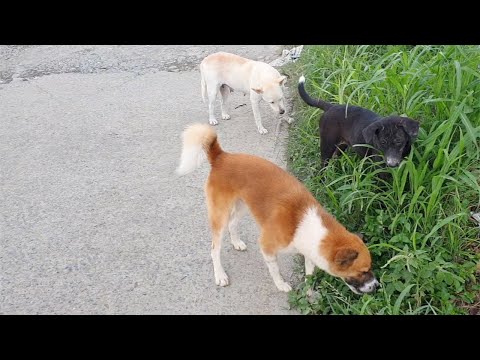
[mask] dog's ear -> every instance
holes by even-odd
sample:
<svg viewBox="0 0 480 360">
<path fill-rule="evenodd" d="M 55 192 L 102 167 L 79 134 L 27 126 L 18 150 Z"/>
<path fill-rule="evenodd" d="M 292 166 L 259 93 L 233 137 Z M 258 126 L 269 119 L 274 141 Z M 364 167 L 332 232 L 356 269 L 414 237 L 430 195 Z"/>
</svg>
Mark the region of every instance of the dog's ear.
<svg viewBox="0 0 480 360">
<path fill-rule="evenodd" d="M 335 255 L 334 261 L 340 269 L 346 269 L 352 265 L 354 261 L 358 256 L 358 252 L 356 250 L 349 248 L 340 248 Z"/>
<path fill-rule="evenodd" d="M 374 134 L 377 132 L 382 125 L 380 121 L 376 121 L 374 122 L 362 130 L 362 133 L 366 143 L 371 144 Z"/>
<path fill-rule="evenodd" d="M 417 137 L 419 129 L 419 125 L 420 125 L 418 121 L 406 117 L 402 117 L 399 123 L 400 127 L 401 125 L 407 133 L 412 139 Z"/>
<path fill-rule="evenodd" d="M 278 82 L 280 86 L 282 86 L 286 83 L 287 77 L 288 76 L 282 76 L 276 80 L 278 81 Z"/>
<path fill-rule="evenodd" d="M 259 88 L 250 88 L 258 94 L 262 94 L 263 93 L 263 89 Z"/>
</svg>

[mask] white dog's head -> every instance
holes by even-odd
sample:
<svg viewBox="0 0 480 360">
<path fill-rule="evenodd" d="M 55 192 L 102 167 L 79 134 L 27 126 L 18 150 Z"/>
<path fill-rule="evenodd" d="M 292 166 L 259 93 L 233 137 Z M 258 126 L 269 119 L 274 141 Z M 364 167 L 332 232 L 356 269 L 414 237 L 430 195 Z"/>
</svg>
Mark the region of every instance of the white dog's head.
<svg viewBox="0 0 480 360">
<path fill-rule="evenodd" d="M 285 83 L 287 78 L 286 76 L 282 76 L 259 88 L 252 88 L 253 91 L 262 96 L 262 99 L 268 103 L 274 112 L 281 114 L 285 114 L 285 107 L 283 90 L 283 86 Z"/>
</svg>

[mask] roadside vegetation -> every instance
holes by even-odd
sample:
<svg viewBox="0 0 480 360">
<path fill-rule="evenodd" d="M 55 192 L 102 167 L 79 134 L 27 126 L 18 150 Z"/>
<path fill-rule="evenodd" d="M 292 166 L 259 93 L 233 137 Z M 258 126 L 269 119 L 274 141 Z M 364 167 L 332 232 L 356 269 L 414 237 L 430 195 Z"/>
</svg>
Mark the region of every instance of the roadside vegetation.
<svg viewBox="0 0 480 360">
<path fill-rule="evenodd" d="M 471 314 L 480 310 L 478 267 L 480 246 L 480 225 L 472 219 L 471 214 L 480 210 L 480 48 L 475 46 L 305 46 L 301 59 L 284 70 L 292 75 L 290 82 L 291 92 L 295 94 L 298 77 L 304 73 L 306 80 L 306 89 L 313 96 L 335 103 L 345 103 L 362 106 L 385 116 L 397 114 L 421 121 L 420 131 L 411 153 L 398 168 L 388 168 L 391 178 L 383 181 L 378 175 L 379 169 L 369 158 L 361 159 L 349 150 L 334 158 L 323 170 L 320 161 L 318 123 L 322 110 L 307 106 L 295 95 L 296 122 L 291 127 L 288 146 L 289 168 L 310 190 L 323 206 L 350 230 L 362 233 L 373 257 L 374 270 L 383 287 L 372 295 L 354 295 L 341 280 L 318 270 L 290 294 L 290 303 L 304 314 Z M 309 288 L 314 288 L 314 296 L 306 296 Z"/>
</svg>

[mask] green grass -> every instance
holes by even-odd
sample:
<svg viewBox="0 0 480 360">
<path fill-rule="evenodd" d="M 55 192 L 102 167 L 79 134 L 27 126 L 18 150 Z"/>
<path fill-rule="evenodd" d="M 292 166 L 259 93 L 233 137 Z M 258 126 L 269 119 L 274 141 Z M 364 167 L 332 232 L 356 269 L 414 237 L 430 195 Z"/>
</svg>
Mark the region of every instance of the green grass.
<svg viewBox="0 0 480 360">
<path fill-rule="evenodd" d="M 325 208 L 350 230 L 362 233 L 373 257 L 373 268 L 384 287 L 372 295 L 355 295 L 340 280 L 318 270 L 289 295 L 291 304 L 305 314 L 465 314 L 479 303 L 477 296 L 480 289 L 475 273 L 480 239 L 479 227 L 470 217 L 470 212 L 480 209 L 480 47 L 470 46 L 307 46 L 298 62 L 285 70 L 292 75 L 291 87 L 303 73 L 306 77 L 306 88 L 311 95 L 332 102 L 363 106 L 385 116 L 396 114 L 419 120 L 421 125 L 418 137 L 409 156 L 398 168 L 385 170 L 391 174 L 391 179 L 383 181 L 377 175 L 380 170 L 369 158 L 361 159 L 349 150 L 332 160 L 325 169 L 320 167 L 318 121 L 322 111 L 308 106 L 296 97 L 295 104 L 297 122 L 291 129 L 288 148 L 290 170 L 306 185 Z M 316 296 L 310 298 L 305 294 L 310 286 L 316 290 Z"/>
</svg>

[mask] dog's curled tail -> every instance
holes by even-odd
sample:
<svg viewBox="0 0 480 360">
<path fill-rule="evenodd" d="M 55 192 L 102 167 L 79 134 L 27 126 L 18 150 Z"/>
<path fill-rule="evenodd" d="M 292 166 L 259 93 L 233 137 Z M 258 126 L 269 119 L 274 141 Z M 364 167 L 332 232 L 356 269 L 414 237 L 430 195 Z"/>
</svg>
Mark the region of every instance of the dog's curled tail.
<svg viewBox="0 0 480 360">
<path fill-rule="evenodd" d="M 205 158 L 205 153 L 211 165 L 218 156 L 223 152 L 217 140 L 217 135 L 215 130 L 210 125 L 197 123 L 187 127 L 182 134 L 183 143 L 180 163 L 175 172 L 179 175 L 184 175 L 191 172 L 200 166 Z"/>
<path fill-rule="evenodd" d="M 298 89 L 299 93 L 302 99 L 309 105 L 315 107 L 317 107 L 325 111 L 332 107 L 333 105 L 327 102 L 320 99 L 316 100 L 310 97 L 306 91 L 304 85 L 305 81 L 305 77 L 303 75 L 299 78 Z"/>
</svg>

